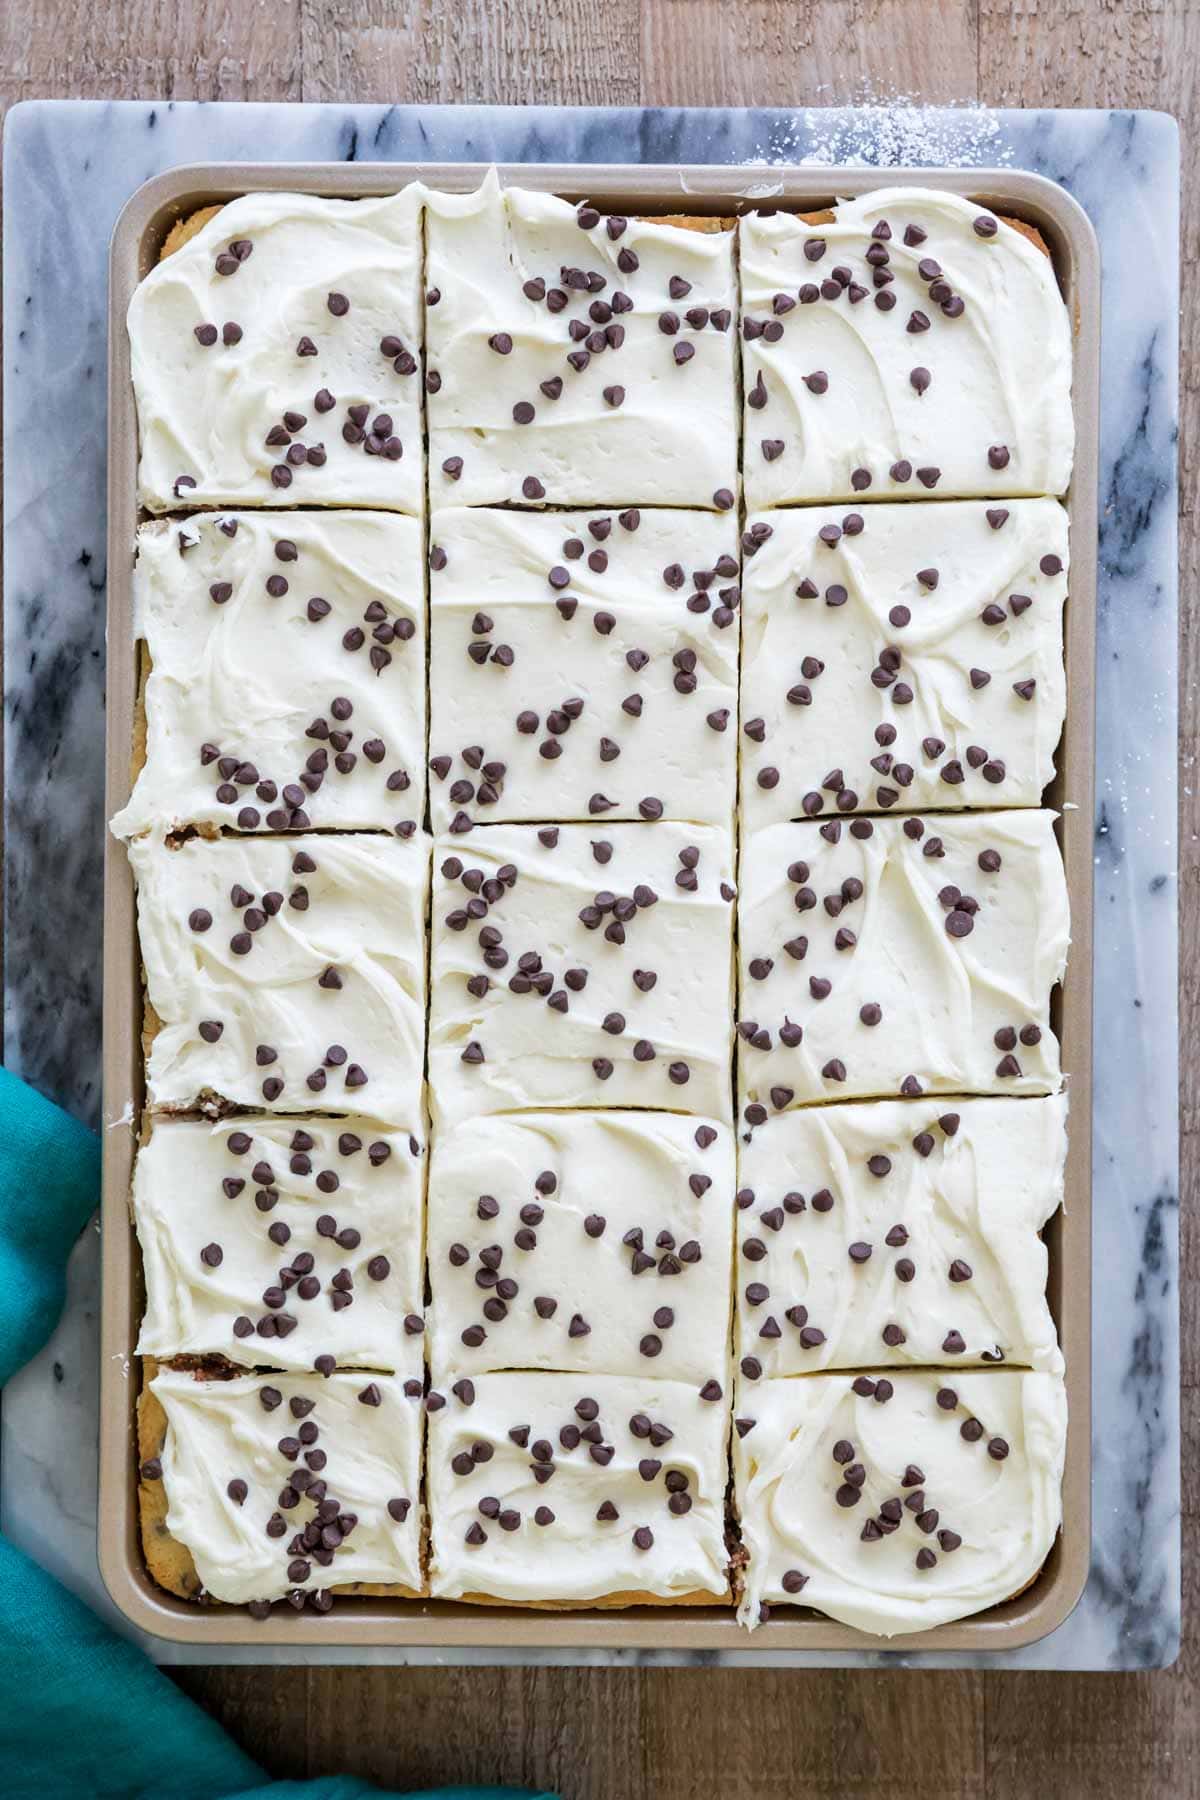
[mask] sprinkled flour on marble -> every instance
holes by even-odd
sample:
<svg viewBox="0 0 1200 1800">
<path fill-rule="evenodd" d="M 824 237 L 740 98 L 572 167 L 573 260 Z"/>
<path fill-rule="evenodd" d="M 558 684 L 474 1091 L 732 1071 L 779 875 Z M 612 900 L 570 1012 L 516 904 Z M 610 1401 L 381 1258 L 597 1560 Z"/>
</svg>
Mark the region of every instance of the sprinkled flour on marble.
<svg viewBox="0 0 1200 1800">
<path fill-rule="evenodd" d="M 997 115 L 974 101 L 935 106 L 924 104 L 918 97 L 865 84 L 848 106 L 800 109 L 769 127 L 765 143 L 747 162 L 752 164 L 880 167 L 909 166 L 993 167 L 1010 165 L 1014 154 Z"/>
</svg>

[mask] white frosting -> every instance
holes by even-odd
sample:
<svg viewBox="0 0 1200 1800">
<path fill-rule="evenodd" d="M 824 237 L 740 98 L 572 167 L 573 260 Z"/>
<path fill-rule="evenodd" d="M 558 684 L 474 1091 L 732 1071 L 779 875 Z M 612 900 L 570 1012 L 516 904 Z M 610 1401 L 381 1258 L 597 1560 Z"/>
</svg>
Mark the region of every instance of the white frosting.
<svg viewBox="0 0 1200 1800">
<path fill-rule="evenodd" d="M 1069 320 L 1050 259 L 1016 229 L 1001 221 L 991 237 L 977 236 L 973 222 L 993 215 L 961 196 L 919 188 L 892 188 L 837 202 L 835 220 L 810 226 L 786 213 L 746 215 L 739 228 L 742 303 L 751 331 L 743 345 L 745 412 L 744 480 L 748 506 L 853 497 L 855 470 L 870 474 L 866 498 L 1064 493 L 1069 482 L 1074 438 L 1070 395 L 1072 356 Z M 949 317 L 919 268 L 925 260 L 935 263 L 965 310 Z M 846 271 L 854 285 L 806 303 L 800 295 L 834 279 L 834 268 Z M 893 283 L 876 291 L 868 250 L 885 251 Z M 1007 450 L 1007 465 L 995 470 L 988 461 L 991 448 Z M 826 375 L 827 389 L 813 393 L 805 377 Z M 926 233 L 913 247 L 903 240 L 910 225 Z M 906 329 L 915 312 L 928 320 L 928 330 Z M 922 370 L 932 379 L 919 392 L 910 376 Z M 907 480 L 889 473 L 898 462 L 910 465 Z M 877 297 L 895 295 L 895 307 L 880 311 Z M 886 242 L 872 238 L 882 221 L 891 229 Z M 805 246 L 826 245 L 818 260 L 809 260 Z M 920 470 L 941 471 L 932 484 L 920 481 Z M 764 322 L 777 341 L 752 332 Z M 767 402 L 754 406 L 762 381 Z M 793 304 L 780 313 L 776 296 Z"/>
<path fill-rule="evenodd" d="M 644 795 L 658 796 L 668 817 L 728 824 L 732 819 L 737 747 L 738 545 L 734 518 L 709 513 L 656 511 L 567 515 L 454 508 L 435 512 L 431 524 L 431 753 L 450 762 L 430 778 L 434 828 L 446 829 L 458 813 L 480 820 L 588 819 L 588 799 L 599 790 L 616 803 L 608 817 L 635 818 Z M 478 770 L 481 761 L 503 763 L 503 775 L 491 782 Z M 564 702 L 578 701 L 579 716 L 562 715 Z M 481 805 L 481 786 L 497 795 Z"/>
<path fill-rule="evenodd" d="M 333 1355 L 339 1366 L 394 1370 L 419 1357 L 423 1303 L 422 1215 L 423 1149 L 417 1138 L 353 1115 L 336 1121 L 245 1118 L 213 1124 L 160 1119 L 136 1158 L 133 1205 L 145 1272 L 146 1306 L 137 1348 L 145 1356 L 220 1354 L 237 1364 L 312 1370 L 317 1356 Z"/>
<path fill-rule="evenodd" d="M 1067 586 L 1067 515 L 1057 500 L 1015 500 L 1007 509 L 971 502 L 871 506 L 849 515 L 844 507 L 778 512 L 750 524 L 771 533 L 745 567 L 741 767 L 743 825 L 750 830 L 815 809 L 822 812 L 1037 805 L 1052 776 L 1066 703 L 1061 614 Z M 818 534 L 848 518 L 864 523 L 829 547 Z M 1042 558 L 1057 558 L 1061 572 L 1043 573 Z M 841 792 L 824 785 L 834 770 L 841 771 Z M 986 514 L 1004 521 L 994 530 Z"/>
<path fill-rule="evenodd" d="M 153 665 L 145 690 L 146 759 L 129 804 L 112 822 L 119 836 L 160 825 L 210 824 L 243 829 L 287 829 L 296 809 L 282 798 L 285 787 L 314 826 L 393 828 L 402 821 L 419 823 L 424 811 L 425 644 L 421 530 L 417 521 L 389 513 L 295 512 L 284 515 L 250 512 L 143 526 L 134 573 L 134 634 L 146 643 Z"/>
<path fill-rule="evenodd" d="M 511 1601 L 559 1600 L 581 1605 L 614 1594 L 636 1594 L 667 1601 L 700 1591 L 724 1596 L 728 1588 L 724 1520 L 729 1402 L 722 1396 L 707 1401 L 692 1384 L 594 1375 L 512 1373 L 485 1375 L 446 1395 L 445 1407 L 430 1410 L 427 1485 L 432 1537 L 431 1592 L 445 1598 L 479 1593 Z M 598 1428 L 599 1443 L 576 1438 L 570 1448 L 559 1434 Z M 669 1503 L 677 1491 L 692 1499 L 690 1508 L 672 1512 Z M 642 1549 L 633 1536 L 648 1529 L 652 1541 Z M 554 1474 L 540 1483 L 532 1471 L 549 1466 Z M 597 1518 L 598 1508 L 615 1506 L 616 1518 Z M 536 1509 L 549 1508 L 554 1518 L 539 1524 Z M 529 1430 L 521 1445 L 509 1435 L 514 1428 Z M 472 1464 L 461 1474 L 452 1466 L 457 1456 Z M 653 1428 L 665 1425 L 672 1435 L 665 1442 Z M 666 1485 L 673 1474 L 686 1476 L 686 1484 Z M 630 1428 L 640 1414 L 642 1436 Z"/>
<path fill-rule="evenodd" d="M 1051 990 L 1064 971 L 1069 934 L 1066 884 L 1050 811 L 1033 810 L 768 826 L 742 842 L 739 926 L 739 1094 L 747 1124 L 762 1122 L 759 1115 L 809 1101 L 900 1095 L 912 1077 L 926 1093 L 1051 1093 L 1060 1086 L 1058 1044 L 1048 1020 Z M 989 874 L 977 861 L 982 852 L 999 852 L 1001 869 Z M 949 888 L 979 904 L 975 915 L 952 903 Z M 862 1020 L 862 1007 L 882 1010 L 874 1025 Z M 798 1026 L 804 1035 L 798 1045 L 784 1040 Z M 751 1041 L 765 1030 L 770 1046 Z"/>
<path fill-rule="evenodd" d="M 431 1363 L 439 1385 L 460 1372 L 541 1368 L 633 1375 L 642 1379 L 727 1382 L 734 1141 L 729 1127 L 680 1115 L 614 1112 L 586 1114 L 548 1113 L 478 1119 L 469 1130 L 440 1137 L 430 1173 L 429 1224 Z"/>
<path fill-rule="evenodd" d="M 484 1113 L 543 1107 L 638 1107 L 729 1119 L 733 897 L 731 837 L 717 828 L 670 823 L 612 824 L 601 820 L 546 829 L 548 844 L 532 826 L 494 826 L 437 841 L 432 905 L 433 959 L 429 1055 L 431 1104 L 441 1126 Z M 590 930 L 579 915 L 606 895 L 628 902 L 639 887 L 650 891 L 624 926 L 609 909 Z M 541 958 L 532 980 L 553 976 L 547 992 L 511 990 L 511 980 L 525 981 L 520 958 Z M 489 950 L 479 937 L 496 929 L 503 940 Z M 700 853 L 693 872 L 680 859 L 694 849 Z M 489 986 L 475 995 L 467 984 L 486 976 Z M 611 847 L 611 858 L 598 862 L 594 846 Z M 639 988 L 635 976 L 654 974 L 653 986 Z M 501 967 L 487 967 L 487 955 L 505 958 Z M 478 878 L 498 885 L 485 897 Z M 650 1059 L 634 1054 L 644 1044 L 654 1050 Z M 501 868 L 516 873 L 510 883 L 499 877 Z"/>
<path fill-rule="evenodd" d="M 877 1380 L 843 1374 L 769 1383 L 738 1395 L 739 1430 L 734 1433 L 735 1490 L 744 1547 L 749 1554 L 740 1618 L 753 1628 L 763 1602 L 805 1605 L 862 1631 L 887 1636 L 919 1631 L 976 1613 L 1019 1592 L 1039 1571 L 1058 1533 L 1068 1404 L 1061 1378 L 1054 1374 L 975 1370 L 961 1373 L 897 1371 L 887 1401 L 853 1391 L 856 1378 L 869 1391 Z M 901 1501 L 900 1525 L 863 1541 L 863 1526 L 879 1521 L 881 1506 Z M 836 1497 L 861 1472 L 858 1502 L 842 1506 Z M 937 1393 L 950 1386 L 958 1398 L 952 1410 L 939 1407 Z M 961 1427 L 973 1419 L 984 1428 L 974 1442 L 963 1438 Z M 917 1568 L 915 1558 L 922 1549 L 935 1556 L 933 1567 Z M 920 1492 L 926 1502 L 920 1512 L 903 1503 Z M 948 1551 L 940 1534 L 947 1531 L 962 1541 Z M 844 1462 L 834 1455 L 835 1446 L 852 1448 Z M 790 1574 L 806 1577 L 802 1588 L 783 1579 Z M 911 1465 L 920 1482 L 904 1485 Z M 988 1447 L 1007 1445 L 1001 1460 Z"/>
<path fill-rule="evenodd" d="M 419 514 L 424 500 L 420 393 L 421 188 L 415 184 L 394 195 L 350 201 L 287 193 L 253 193 L 229 202 L 184 245 L 156 265 L 133 292 L 128 322 L 141 448 L 139 499 L 152 512 L 187 505 L 370 505 Z M 367 407 L 366 436 L 385 414 L 403 451 L 397 460 L 344 439 L 350 406 Z M 322 446 L 324 464 L 288 465 L 288 448 Z M 384 339 L 398 338 L 414 368 L 403 374 L 381 347 Z M 305 420 L 273 447 L 264 440 L 290 410 Z M 249 242 L 253 251 L 227 275 L 221 273 L 231 244 Z M 195 335 L 204 326 L 216 327 L 217 340 L 206 348 Z M 241 328 L 239 342 L 222 341 L 227 322 Z M 281 466 L 294 478 L 281 488 L 271 476 Z M 322 413 L 315 400 L 324 391 L 337 403 Z M 350 302 L 340 315 L 331 310 L 330 295 Z M 315 346 L 315 355 L 298 353 L 303 340 Z"/>
<path fill-rule="evenodd" d="M 161 1370 L 149 1386 L 168 1416 L 161 1459 L 169 1533 L 189 1550 L 205 1591 L 218 1600 L 238 1604 L 359 1583 L 383 1583 L 421 1590 L 420 1530 L 421 1375 L 419 1350 L 405 1377 L 367 1374 L 241 1376 L 230 1380 L 207 1380 L 183 1371 Z M 288 1508 L 280 1504 L 293 1470 L 325 1485 L 324 1500 L 340 1503 L 340 1516 L 353 1513 L 358 1521 L 326 1565 L 292 1542 L 313 1518 L 317 1507 L 305 1492 Z M 315 1441 L 295 1443 L 296 1454 L 283 1454 L 278 1445 L 315 1425 Z M 227 1492 L 230 1481 L 243 1481 L 249 1491 L 240 1502 Z M 405 1518 L 397 1520 L 388 1511 L 388 1501 L 408 1502 Z M 271 1536 L 266 1527 L 274 1516 L 285 1520 L 287 1531 Z M 373 1388 L 379 1404 L 364 1404 L 358 1396 Z M 314 1451 L 326 1459 L 315 1471 L 307 1461 Z M 263 1395 L 282 1397 L 269 1411 L 263 1404 Z M 405 1393 L 405 1378 L 416 1392 Z"/>
<path fill-rule="evenodd" d="M 738 428 L 735 371 L 736 297 L 732 232 L 696 230 L 631 218 L 614 240 L 603 217 L 585 231 L 575 207 L 552 195 L 499 186 L 494 169 L 473 195 L 428 194 L 426 288 L 439 297 L 426 306 L 430 490 L 434 505 L 535 501 L 569 505 L 675 504 L 709 508 L 721 488 L 737 496 Z M 531 280 L 568 297 L 560 313 L 522 291 Z M 694 309 L 727 314 L 726 328 L 688 324 L 686 314 Z M 601 277 L 594 293 L 563 282 L 566 269 Z M 510 353 L 498 354 L 489 341 L 499 333 L 512 340 Z M 675 314 L 680 326 L 673 336 L 659 328 L 663 314 Z M 561 379 L 561 397 L 547 398 L 540 384 Z M 536 409 L 529 423 L 514 420 L 514 405 Z M 691 284 L 686 295 L 671 297 L 671 278 Z M 582 371 L 567 363 L 569 353 L 591 358 Z M 632 302 L 630 310 L 611 312 L 617 294 Z M 445 470 L 446 460 L 462 459 L 456 479 Z M 583 342 L 570 337 L 572 324 L 586 326 Z M 676 362 L 676 350 L 692 350 L 690 360 Z M 532 477 L 543 491 L 524 488 Z M 607 334 L 609 347 L 593 347 Z"/>
<path fill-rule="evenodd" d="M 158 836 L 135 839 L 128 847 L 138 885 L 139 933 L 149 1001 L 163 1024 L 149 1047 L 147 1097 L 154 1106 L 189 1107 L 210 1093 L 237 1104 L 286 1112 L 369 1109 L 372 1116 L 421 1133 L 425 953 L 424 920 L 429 864 L 429 841 L 420 835 L 407 840 L 364 836 L 190 839 L 172 850 Z M 254 931 L 265 895 L 283 895 L 279 909 Z M 202 1022 L 222 1025 L 216 1042 L 207 1042 L 199 1030 Z M 199 931 L 189 923 L 194 912 L 206 913 L 213 923 Z M 250 952 L 238 954 L 232 941 L 249 932 Z M 239 886 L 254 898 L 235 905 L 233 891 Z M 274 1059 L 259 1060 L 260 1047 L 277 1052 Z M 316 864 L 295 870 L 297 856 Z"/>
<path fill-rule="evenodd" d="M 737 1354 L 750 1408 L 750 1385 L 769 1377 L 878 1365 L 958 1365 L 1002 1361 L 1057 1371 L 1063 1364 L 1046 1299 L 1047 1252 L 1038 1234 L 1062 1201 L 1066 1140 L 1066 1098 L 1062 1095 L 1019 1102 L 974 1098 L 954 1103 L 896 1102 L 802 1108 L 770 1121 L 753 1135 L 739 1157 Z"/>
</svg>

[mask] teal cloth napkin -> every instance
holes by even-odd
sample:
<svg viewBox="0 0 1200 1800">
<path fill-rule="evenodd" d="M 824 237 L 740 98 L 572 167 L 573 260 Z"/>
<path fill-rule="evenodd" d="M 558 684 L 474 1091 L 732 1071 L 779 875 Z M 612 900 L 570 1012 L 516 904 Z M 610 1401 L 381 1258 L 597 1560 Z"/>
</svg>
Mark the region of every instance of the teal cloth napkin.
<svg viewBox="0 0 1200 1800">
<path fill-rule="evenodd" d="M 5 1800 L 162 1800 L 362 1800 L 380 1791 L 358 1778 L 333 1776 L 306 1782 L 271 1782 L 210 1717 L 179 1691 L 136 1647 L 120 1638 L 45 1572 L 0 1537 L 0 1788 Z M 53 1329 L 63 1304 L 67 1255 L 98 1201 L 99 1145 L 93 1134 L 8 1072 L 0 1068 L 0 1384 L 38 1351 Z M 512 1789 L 452 1787 L 410 1796 L 412 1800 L 555 1800 Z"/>
</svg>

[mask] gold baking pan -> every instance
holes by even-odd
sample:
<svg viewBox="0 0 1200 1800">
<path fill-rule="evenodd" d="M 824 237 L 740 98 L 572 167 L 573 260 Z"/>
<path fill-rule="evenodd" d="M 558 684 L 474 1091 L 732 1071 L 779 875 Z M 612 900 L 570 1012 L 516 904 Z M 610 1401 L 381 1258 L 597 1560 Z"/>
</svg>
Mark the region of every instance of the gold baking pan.
<svg viewBox="0 0 1200 1800">
<path fill-rule="evenodd" d="M 908 170 L 589 165 L 506 165 L 501 180 L 626 212 L 727 217 L 759 204 L 808 213 L 843 197 L 891 186 L 918 185 L 953 191 L 1036 228 L 1048 247 L 1073 321 L 1076 452 L 1070 493 L 1070 595 L 1066 612 L 1067 723 L 1046 803 L 1057 808 L 1073 921 L 1070 965 L 1053 1007 L 1071 1099 L 1065 1209 L 1047 1227 L 1050 1302 L 1066 1359 L 1070 1414 L 1060 1538 L 1036 1580 L 1016 1597 L 971 1618 L 891 1641 L 868 1636 L 801 1608 L 781 1608 L 750 1636 L 721 1605 L 556 1612 L 365 1596 L 341 1601 L 327 1616 L 278 1608 L 258 1623 L 240 1609 L 192 1604 L 160 1590 L 145 1568 L 139 1540 L 136 1471 L 137 1332 L 142 1306 L 141 1268 L 128 1200 L 143 1092 L 140 983 L 133 884 L 124 849 L 106 834 L 104 953 L 104 1151 L 99 1540 L 100 1570 L 119 1609 L 140 1629 L 180 1643 L 318 1649 L 323 1645 L 714 1652 L 891 1651 L 899 1657 L 930 1650 L 992 1654 L 1032 1643 L 1063 1623 L 1082 1593 L 1090 1561 L 1091 1411 L 1091 1105 L 1094 709 L 1100 298 L 1099 251 L 1085 212 L 1062 188 L 1038 176 L 1007 170 Z M 111 249 L 109 315 L 107 819 L 128 800 L 138 672 L 132 625 L 137 436 L 125 318 L 133 288 L 155 262 L 171 227 L 197 210 L 257 190 L 287 190 L 350 198 L 393 192 L 415 179 L 454 193 L 474 190 L 486 171 L 479 164 L 222 165 L 182 167 L 152 179 L 134 194 L 117 223 Z"/>
</svg>

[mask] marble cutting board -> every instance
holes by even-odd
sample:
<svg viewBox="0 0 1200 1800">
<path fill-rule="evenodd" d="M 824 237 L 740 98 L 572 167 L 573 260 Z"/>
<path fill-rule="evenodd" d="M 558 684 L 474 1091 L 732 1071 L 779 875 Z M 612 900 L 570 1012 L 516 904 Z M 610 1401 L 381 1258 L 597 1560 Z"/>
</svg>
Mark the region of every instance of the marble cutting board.
<svg viewBox="0 0 1200 1800">
<path fill-rule="evenodd" d="M 1002 1658 L 867 1649 L 851 1654 L 731 1652 L 725 1665 L 987 1665 L 1075 1669 L 1152 1668 L 1174 1660 L 1180 1637 L 1176 903 L 1175 768 L 1177 651 L 1176 512 L 1179 159 L 1175 121 L 1156 113 L 898 108 L 855 111 L 378 107 L 32 101 L 9 113 L 4 145 L 5 744 L 4 1063 L 89 1121 L 99 1125 L 103 694 L 106 260 L 109 232 L 124 201 L 149 175 L 192 161 L 436 160 L 710 162 L 743 165 L 746 179 L 769 183 L 771 162 L 1024 168 L 1060 181 L 1088 210 L 1101 240 L 1104 280 L 1096 815 L 1093 1556 L 1089 1585 L 1075 1614 L 1044 1642 Z M 7 1535 L 116 1621 L 95 1566 L 98 1235 L 89 1226 L 72 1256 L 67 1310 L 47 1350 L 7 1388 L 0 1413 L 0 1518 Z M 225 1651 L 224 1661 L 689 1663 L 718 1661 L 706 1653 L 330 1651 Z M 214 1662 L 220 1655 L 146 1641 L 161 1662 Z"/>
</svg>

